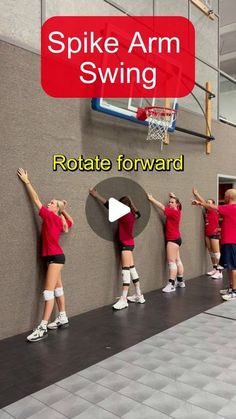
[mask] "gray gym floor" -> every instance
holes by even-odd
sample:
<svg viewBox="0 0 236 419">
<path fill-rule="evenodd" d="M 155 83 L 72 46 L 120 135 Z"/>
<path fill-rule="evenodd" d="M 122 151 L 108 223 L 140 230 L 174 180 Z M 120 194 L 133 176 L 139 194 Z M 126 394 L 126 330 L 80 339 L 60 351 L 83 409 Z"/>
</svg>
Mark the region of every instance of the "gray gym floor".
<svg viewBox="0 0 236 419">
<path fill-rule="evenodd" d="M 58 419 L 62 418 L 95 419 L 110 419 L 114 418 L 135 419 L 163 419 L 167 417 L 185 419 L 199 419 L 236 418 L 236 336 L 235 332 L 236 322 L 236 299 L 219 305 L 178 324 L 100 362 L 52 385 L 3 408 L 0 412 L 0 419 L 14 418 L 37 418 Z"/>
</svg>

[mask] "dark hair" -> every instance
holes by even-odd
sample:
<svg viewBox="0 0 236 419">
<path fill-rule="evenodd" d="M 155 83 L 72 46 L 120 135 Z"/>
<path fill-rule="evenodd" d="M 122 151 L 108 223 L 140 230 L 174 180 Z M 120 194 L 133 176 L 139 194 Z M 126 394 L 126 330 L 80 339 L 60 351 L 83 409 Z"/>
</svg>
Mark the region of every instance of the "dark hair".
<svg viewBox="0 0 236 419">
<path fill-rule="evenodd" d="M 171 197 L 171 199 L 175 199 L 175 201 L 177 205 L 177 206 L 181 212 L 182 208 L 182 205 L 180 201 L 177 197 Z"/>
<path fill-rule="evenodd" d="M 215 204 L 215 200 L 213 199 L 207 199 L 213 202 L 211 203 L 214 204 Z"/>
<path fill-rule="evenodd" d="M 120 198 L 119 201 L 125 205 L 129 206 L 133 214 L 136 214 L 136 210 L 137 211 L 134 206 L 130 197 L 128 196 L 124 196 Z"/>
</svg>

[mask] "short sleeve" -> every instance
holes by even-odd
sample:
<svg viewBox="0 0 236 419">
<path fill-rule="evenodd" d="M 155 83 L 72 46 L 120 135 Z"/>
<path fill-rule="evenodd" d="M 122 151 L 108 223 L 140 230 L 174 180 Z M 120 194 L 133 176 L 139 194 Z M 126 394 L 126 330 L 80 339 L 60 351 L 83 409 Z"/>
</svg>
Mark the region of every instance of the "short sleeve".
<svg viewBox="0 0 236 419">
<path fill-rule="evenodd" d="M 69 230 L 72 226 L 72 222 L 68 219 L 66 219 L 66 223 L 67 223 Z"/>
<path fill-rule="evenodd" d="M 50 211 L 44 206 L 42 206 L 39 211 L 39 216 L 43 219 L 47 219 L 50 215 Z"/>
<path fill-rule="evenodd" d="M 222 215 L 224 215 L 228 213 L 228 205 L 219 205 L 218 208 L 219 213 Z"/>
<path fill-rule="evenodd" d="M 172 209 L 168 207 L 165 207 L 164 214 L 167 216 L 174 214 L 173 213 Z"/>
<path fill-rule="evenodd" d="M 164 214 L 167 216 L 175 219 L 178 218 L 179 214 L 179 211 L 173 208 L 165 207 Z"/>
</svg>

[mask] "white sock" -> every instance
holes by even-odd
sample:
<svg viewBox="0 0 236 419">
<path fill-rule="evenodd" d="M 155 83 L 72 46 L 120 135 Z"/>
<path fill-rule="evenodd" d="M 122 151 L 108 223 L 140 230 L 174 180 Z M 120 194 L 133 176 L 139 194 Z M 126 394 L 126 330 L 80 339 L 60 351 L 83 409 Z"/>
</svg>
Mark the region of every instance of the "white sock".
<svg viewBox="0 0 236 419">
<path fill-rule="evenodd" d="M 122 298 L 126 300 L 127 299 L 128 291 L 129 290 L 123 290 L 122 293 Z"/>
<path fill-rule="evenodd" d="M 141 296 L 141 292 L 140 287 L 138 284 L 136 287 L 135 285 L 135 293 L 139 298 Z"/>
<path fill-rule="evenodd" d="M 65 318 L 67 318 L 66 312 L 64 311 L 60 311 L 59 313 L 60 317 Z"/>
<path fill-rule="evenodd" d="M 48 321 L 44 320 L 42 320 L 40 324 L 41 327 L 42 325 L 42 328 L 47 329 L 47 327 Z"/>
</svg>

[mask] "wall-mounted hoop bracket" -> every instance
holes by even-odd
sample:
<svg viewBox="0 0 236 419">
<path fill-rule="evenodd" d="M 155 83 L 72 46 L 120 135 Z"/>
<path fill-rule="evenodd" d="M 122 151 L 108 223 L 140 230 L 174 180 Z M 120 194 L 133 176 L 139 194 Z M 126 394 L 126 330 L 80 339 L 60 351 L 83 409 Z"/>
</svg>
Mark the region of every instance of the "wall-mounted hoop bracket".
<svg viewBox="0 0 236 419">
<path fill-rule="evenodd" d="M 201 1 L 202 0 L 191 0 L 192 4 L 193 4 L 197 7 L 207 16 L 212 20 L 214 20 L 216 17 L 216 15 L 212 9 Z"/>
<path fill-rule="evenodd" d="M 210 82 L 206 82 L 206 90 L 209 92 L 206 92 L 205 99 L 205 105 L 206 125 L 206 134 L 207 136 L 211 136 L 211 132 L 212 112 L 212 97 L 211 90 L 212 92 L 212 87 Z M 206 154 L 210 154 L 211 152 L 211 141 L 206 140 Z"/>
</svg>

